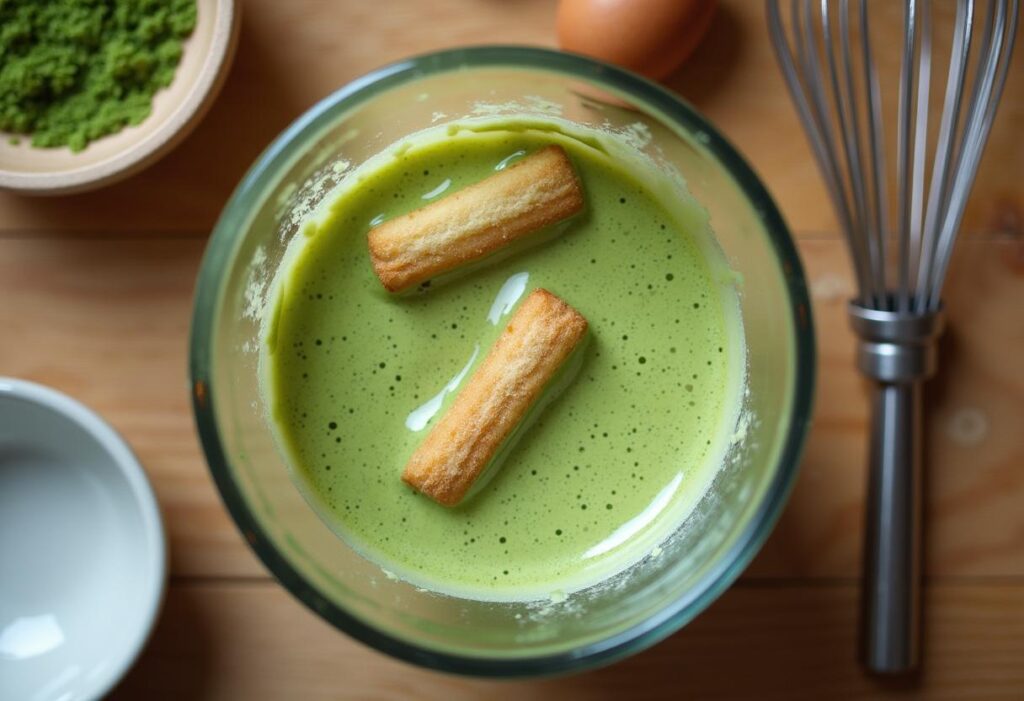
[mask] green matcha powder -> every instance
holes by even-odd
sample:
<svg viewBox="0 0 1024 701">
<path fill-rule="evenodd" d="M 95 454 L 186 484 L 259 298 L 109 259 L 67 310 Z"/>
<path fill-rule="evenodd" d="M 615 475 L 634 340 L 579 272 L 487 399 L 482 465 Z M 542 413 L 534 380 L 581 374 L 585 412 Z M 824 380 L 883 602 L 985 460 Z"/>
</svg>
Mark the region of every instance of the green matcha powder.
<svg viewBox="0 0 1024 701">
<path fill-rule="evenodd" d="M 34 147 L 67 147 L 80 152 L 89 142 L 143 121 L 150 113 L 154 93 L 170 84 L 183 52 L 183 41 L 194 30 L 197 13 L 195 0 L 0 0 L 0 130 L 15 134 L 30 135 Z"/>
</svg>

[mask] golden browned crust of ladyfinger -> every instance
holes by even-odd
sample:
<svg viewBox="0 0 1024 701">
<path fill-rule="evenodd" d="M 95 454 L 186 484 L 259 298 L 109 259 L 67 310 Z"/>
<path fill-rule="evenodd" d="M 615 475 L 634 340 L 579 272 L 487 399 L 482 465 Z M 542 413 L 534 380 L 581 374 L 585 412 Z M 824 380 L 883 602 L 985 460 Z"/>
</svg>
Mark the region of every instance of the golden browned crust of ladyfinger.
<svg viewBox="0 0 1024 701">
<path fill-rule="evenodd" d="M 582 210 L 584 203 L 582 188 L 565 151 L 559 146 L 552 145 L 543 148 L 504 170 L 431 204 L 381 224 L 370 231 L 368 241 L 372 264 L 384 287 L 393 292 L 401 291 L 468 262 L 482 258 L 528 234 L 572 216 Z"/>
<path fill-rule="evenodd" d="M 588 324 L 582 315 L 558 297 L 543 289 L 537 289 L 522 303 L 479 368 L 445 414 L 408 461 L 402 476 L 404 482 L 446 507 L 457 505 L 491 461 L 503 443 L 538 399 L 551 379 L 585 336 Z"/>
</svg>

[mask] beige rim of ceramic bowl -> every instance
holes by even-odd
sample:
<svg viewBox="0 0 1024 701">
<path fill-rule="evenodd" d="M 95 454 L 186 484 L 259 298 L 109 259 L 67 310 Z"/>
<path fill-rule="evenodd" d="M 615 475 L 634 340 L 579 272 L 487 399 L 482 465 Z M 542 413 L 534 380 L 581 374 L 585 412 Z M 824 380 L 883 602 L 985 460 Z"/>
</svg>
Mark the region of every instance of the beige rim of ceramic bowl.
<svg viewBox="0 0 1024 701">
<path fill-rule="evenodd" d="M 239 6 L 232 0 L 197 0 L 198 19 L 193 34 L 186 40 L 182 59 L 171 85 L 154 96 L 152 113 L 141 123 L 95 141 L 78 154 L 67 148 L 37 148 L 30 146 L 31 137 L 22 137 L 17 145 L 10 143 L 10 135 L 0 133 L 0 188 L 36 194 L 63 194 L 91 189 L 120 180 L 154 162 L 178 144 L 202 118 L 222 85 L 234 53 L 239 22 Z"/>
</svg>

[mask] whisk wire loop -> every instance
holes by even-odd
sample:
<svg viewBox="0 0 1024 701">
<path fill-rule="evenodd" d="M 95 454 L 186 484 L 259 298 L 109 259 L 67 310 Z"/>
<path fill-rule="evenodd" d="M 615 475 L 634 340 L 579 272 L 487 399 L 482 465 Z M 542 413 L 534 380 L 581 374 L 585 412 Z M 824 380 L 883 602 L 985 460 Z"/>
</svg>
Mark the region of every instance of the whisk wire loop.
<svg viewBox="0 0 1024 701">
<path fill-rule="evenodd" d="M 974 83 L 961 143 L 954 168 L 953 184 L 941 222 L 925 305 L 926 309 L 933 310 L 939 308 L 941 293 L 958 230 L 962 222 L 968 195 L 975 179 L 983 152 L 1006 81 L 1019 21 L 1018 0 L 1012 0 L 1008 3 L 995 1 L 989 4 L 983 34 L 980 42 Z"/>
<path fill-rule="evenodd" d="M 869 172 L 873 196 L 871 228 L 868 233 L 878 253 L 878 264 L 875 272 L 876 280 L 882 281 L 882 297 L 885 297 L 885 282 L 888 262 L 888 238 L 886 234 L 886 224 L 889 218 L 886 179 L 886 165 L 882 121 L 882 107 L 880 86 L 877 71 L 873 60 L 869 28 L 869 18 L 866 0 L 859 0 L 859 20 L 861 43 L 862 72 L 866 79 L 865 88 L 866 113 L 868 118 L 868 139 L 871 151 L 872 168 Z M 875 304 L 882 304 L 883 300 L 876 295 Z"/>
<path fill-rule="evenodd" d="M 782 0 L 766 0 L 769 31 L 780 67 L 808 137 L 849 248 L 857 284 L 856 301 L 886 310 L 922 313 L 937 311 L 952 249 L 1005 82 L 1019 19 L 1019 0 L 988 0 L 982 31 L 976 32 L 977 0 L 959 0 L 957 4 L 940 111 L 936 110 L 937 132 L 930 123 L 932 83 L 936 73 L 933 7 L 930 0 L 903 0 L 904 33 L 899 48 L 898 90 L 896 94 L 893 185 L 896 196 L 895 209 L 889 210 L 890 175 L 886 166 L 886 120 L 871 34 L 868 0 L 790 0 L 788 28 L 783 21 Z"/>
<path fill-rule="evenodd" d="M 945 105 L 941 115 L 932 176 L 930 183 L 921 249 L 918 261 L 917 284 L 915 291 L 915 312 L 925 313 L 929 293 L 931 262 L 934 256 L 938 223 L 948 201 L 953 169 L 949 167 L 954 157 L 955 137 L 959 122 L 970 51 L 973 22 L 973 0 L 967 0 L 957 4 L 950 63 L 955 69 L 948 72 L 945 93 Z"/>
</svg>

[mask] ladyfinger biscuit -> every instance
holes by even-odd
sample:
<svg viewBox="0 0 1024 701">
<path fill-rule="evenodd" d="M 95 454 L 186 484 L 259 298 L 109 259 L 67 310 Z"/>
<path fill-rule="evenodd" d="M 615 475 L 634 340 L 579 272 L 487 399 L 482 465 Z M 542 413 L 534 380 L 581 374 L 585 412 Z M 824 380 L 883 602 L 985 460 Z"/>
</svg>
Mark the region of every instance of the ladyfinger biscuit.
<svg viewBox="0 0 1024 701">
<path fill-rule="evenodd" d="M 400 217 L 384 222 L 370 231 L 368 240 L 373 268 L 384 286 L 391 292 L 401 291 L 468 262 L 479 259 L 528 234 L 578 213 L 584 206 L 582 189 L 567 155 L 561 147 L 552 145 L 541 149 L 506 169 L 440 200 Z"/>
<path fill-rule="evenodd" d="M 568 304 L 546 290 L 537 289 L 521 304 L 479 368 L 445 414 L 408 461 L 402 476 L 406 483 L 442 505 L 453 506 L 460 502 L 512 432 L 520 423 L 573 351 L 585 337 L 588 325 L 586 319 Z"/>
</svg>

